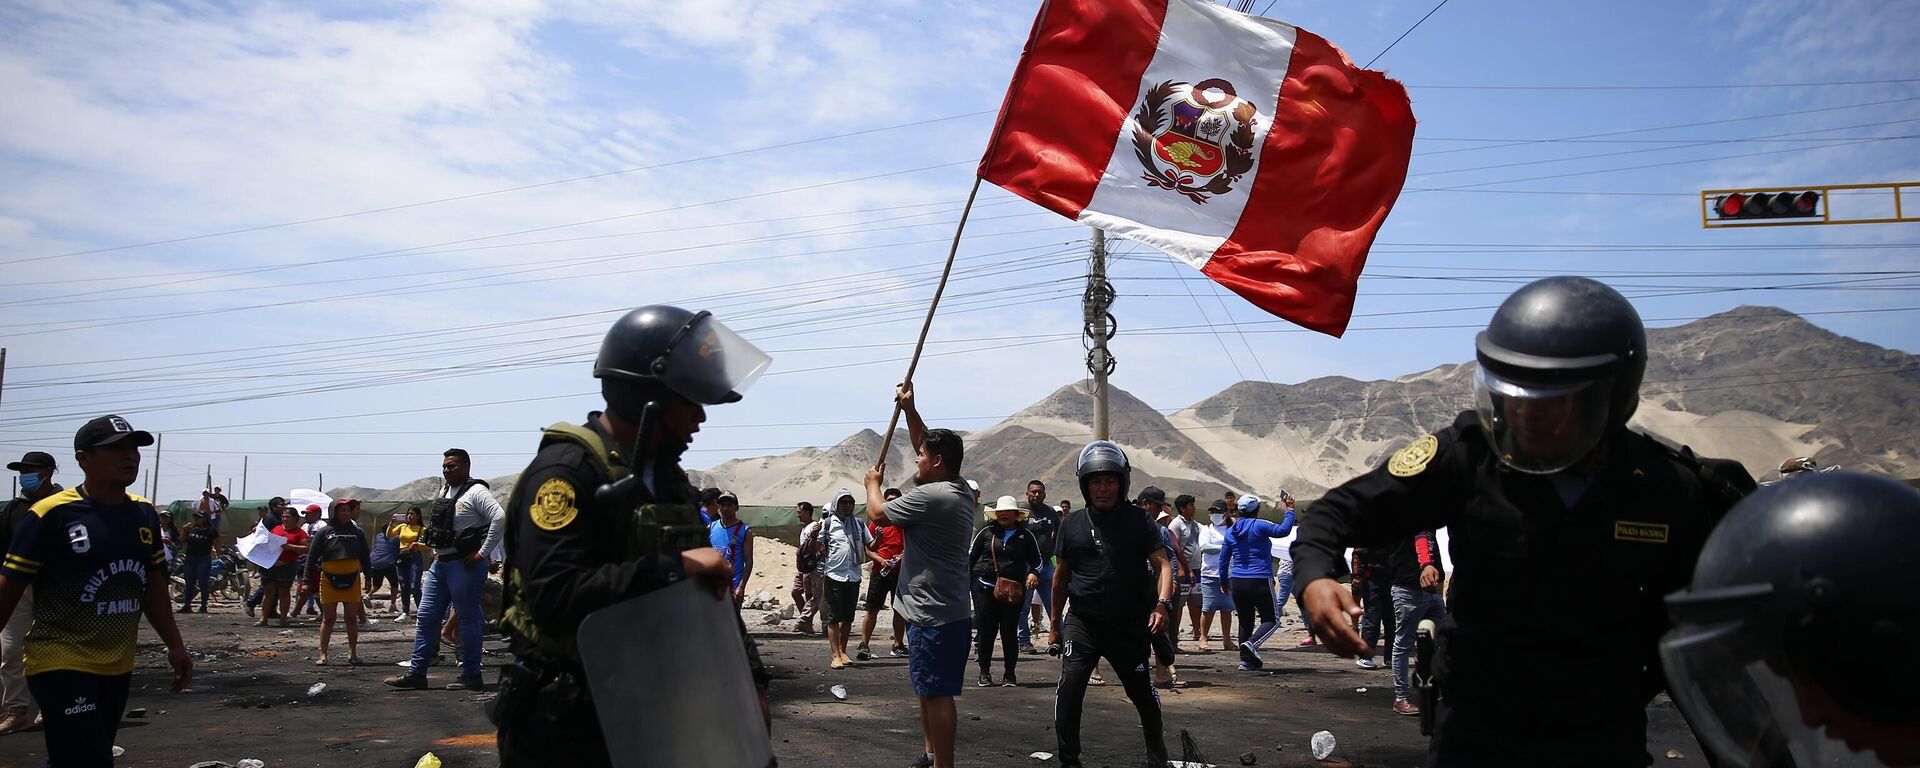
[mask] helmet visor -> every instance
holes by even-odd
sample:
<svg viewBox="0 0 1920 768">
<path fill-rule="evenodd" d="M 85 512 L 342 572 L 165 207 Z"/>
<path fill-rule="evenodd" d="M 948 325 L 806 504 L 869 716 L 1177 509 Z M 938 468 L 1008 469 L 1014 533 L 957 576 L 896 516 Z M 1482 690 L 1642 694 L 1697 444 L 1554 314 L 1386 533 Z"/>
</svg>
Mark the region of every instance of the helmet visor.
<svg viewBox="0 0 1920 768">
<path fill-rule="evenodd" d="M 1525 383 L 1505 378 L 1481 365 L 1475 380 L 1476 406 L 1483 424 L 1493 441 L 1503 463 L 1519 472 L 1546 474 L 1565 470 L 1589 455 L 1604 435 L 1608 424 L 1611 375 L 1583 381 L 1546 384 Z"/>
<path fill-rule="evenodd" d="M 1870 753 L 1854 753 L 1841 742 L 1805 725 L 1793 683 L 1766 661 L 1770 638 L 1749 624 L 1738 620 L 1709 624 L 1683 624 L 1667 634 L 1659 646 L 1672 698 L 1682 710 L 1697 739 L 1725 765 L 1741 768 L 1780 768 L 1785 766 L 1860 767 L 1884 765 Z"/>
<path fill-rule="evenodd" d="M 745 390 L 772 364 L 769 356 L 712 316 L 703 312 L 696 315 L 670 346 L 657 377 L 661 384 L 695 402 L 711 405 L 738 401 Z"/>
</svg>

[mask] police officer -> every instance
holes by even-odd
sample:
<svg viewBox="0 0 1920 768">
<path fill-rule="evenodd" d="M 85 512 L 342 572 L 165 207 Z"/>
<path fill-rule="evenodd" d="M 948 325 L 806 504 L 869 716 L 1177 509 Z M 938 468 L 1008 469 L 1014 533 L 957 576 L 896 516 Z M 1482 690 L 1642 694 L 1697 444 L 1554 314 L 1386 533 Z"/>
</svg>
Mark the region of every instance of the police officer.
<svg viewBox="0 0 1920 768">
<path fill-rule="evenodd" d="M 1814 473 L 1761 491 L 1741 502 L 1707 540 L 1689 587 L 1665 599 L 1676 626 L 1660 644 L 1675 701 L 1687 716 L 1699 741 L 1726 765 L 1747 768 L 1790 766 L 1920 765 L 1920 702 L 1909 685 L 1920 673 L 1920 584 L 1907 576 L 1905 565 L 1920 548 L 1920 492 L 1889 478 L 1849 472 Z"/>
<path fill-rule="evenodd" d="M 709 544 L 697 510 L 698 493 L 679 464 L 705 415 L 704 406 L 734 402 L 771 360 L 710 315 L 669 306 L 647 306 L 625 314 L 607 333 L 594 364 L 607 410 L 589 413 L 584 424 L 558 423 L 546 429 L 538 453 L 522 475 L 510 500 L 506 536 L 508 574 L 501 621 L 519 663 L 503 669 L 501 689 L 493 713 L 502 765 L 609 766 L 610 758 L 573 638 L 583 618 L 597 610 L 695 576 L 713 582 L 716 597 L 724 596 L 730 566 Z M 741 630 L 764 710 L 767 678 L 743 625 Z"/>
<path fill-rule="evenodd" d="M 1725 463 L 1710 465 L 1628 429 L 1647 360 L 1645 326 L 1624 296 L 1585 277 L 1553 277 L 1530 283 L 1505 300 L 1477 340 L 1476 409 L 1462 413 L 1452 425 L 1401 448 L 1380 466 L 1326 493 L 1304 522 L 1293 551 L 1301 601 L 1330 650 L 1347 657 L 1370 653 L 1349 622 L 1362 611 L 1334 578 L 1346 547 L 1379 547 L 1422 530 L 1449 527 L 1455 574 L 1438 638 L 1437 673 L 1440 690 L 1428 766 L 1647 766 L 1645 705 L 1665 686 L 1656 648 L 1668 625 L 1660 597 L 1686 585 L 1710 526 L 1753 481 Z"/>
</svg>

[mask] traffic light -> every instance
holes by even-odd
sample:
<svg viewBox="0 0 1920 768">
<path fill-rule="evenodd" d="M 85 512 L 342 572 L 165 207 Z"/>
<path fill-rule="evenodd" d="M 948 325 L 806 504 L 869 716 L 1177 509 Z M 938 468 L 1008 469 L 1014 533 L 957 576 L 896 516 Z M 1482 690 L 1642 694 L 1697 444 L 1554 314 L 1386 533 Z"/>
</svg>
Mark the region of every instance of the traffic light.
<svg viewBox="0 0 1920 768">
<path fill-rule="evenodd" d="M 1719 219 L 1762 219 L 1818 217 L 1821 195 L 1818 191 L 1784 192 L 1737 192 L 1714 198 L 1713 209 Z"/>
</svg>

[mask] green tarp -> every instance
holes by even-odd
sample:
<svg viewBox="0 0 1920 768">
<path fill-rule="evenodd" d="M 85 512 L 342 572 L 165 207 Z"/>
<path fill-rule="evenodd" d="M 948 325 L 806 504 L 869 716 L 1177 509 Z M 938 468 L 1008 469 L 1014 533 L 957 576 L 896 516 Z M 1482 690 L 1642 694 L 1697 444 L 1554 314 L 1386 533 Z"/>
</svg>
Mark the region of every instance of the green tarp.
<svg viewBox="0 0 1920 768">
<path fill-rule="evenodd" d="M 741 508 L 739 515 L 760 537 L 779 539 L 797 545 L 800 527 L 792 506 L 749 506 Z M 221 522 L 221 536 L 229 540 L 244 535 L 252 528 L 257 517 L 256 508 L 268 506 L 268 499 L 254 500 L 232 500 Z M 361 528 L 371 531 L 384 526 L 391 516 L 413 506 L 420 507 L 424 519 L 431 499 L 408 501 L 362 501 Z M 196 500 L 176 500 L 160 509 L 171 513 L 177 525 L 184 526 L 190 522 Z"/>
</svg>

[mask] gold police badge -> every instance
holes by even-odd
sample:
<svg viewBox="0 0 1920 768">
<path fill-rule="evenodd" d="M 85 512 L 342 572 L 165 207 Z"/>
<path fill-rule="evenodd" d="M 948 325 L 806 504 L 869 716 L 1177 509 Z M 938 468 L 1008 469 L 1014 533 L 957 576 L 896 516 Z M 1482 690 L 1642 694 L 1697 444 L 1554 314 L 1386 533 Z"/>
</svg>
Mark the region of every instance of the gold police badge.
<svg viewBox="0 0 1920 768">
<path fill-rule="evenodd" d="M 545 481 L 537 489 L 531 505 L 530 514 L 535 525 L 543 530 L 556 531 L 570 524 L 578 515 L 575 489 L 566 479 L 555 477 Z"/>
<path fill-rule="evenodd" d="M 1434 435 L 1429 434 L 1411 443 L 1394 454 L 1388 462 L 1388 469 L 1390 474 L 1397 477 L 1409 477 L 1421 474 L 1437 453 L 1438 441 Z"/>
</svg>

